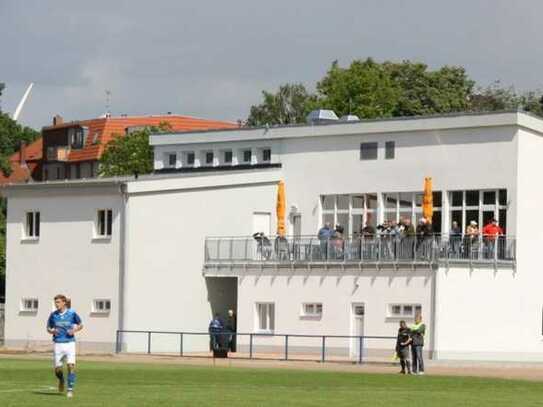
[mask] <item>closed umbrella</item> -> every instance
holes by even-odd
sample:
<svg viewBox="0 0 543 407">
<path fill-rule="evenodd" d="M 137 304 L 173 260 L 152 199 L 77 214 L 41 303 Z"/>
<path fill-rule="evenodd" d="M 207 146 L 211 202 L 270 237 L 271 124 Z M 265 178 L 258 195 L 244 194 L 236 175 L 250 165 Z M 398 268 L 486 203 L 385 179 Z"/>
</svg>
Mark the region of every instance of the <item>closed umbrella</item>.
<svg viewBox="0 0 543 407">
<path fill-rule="evenodd" d="M 423 217 L 427 219 L 431 224 L 433 213 L 433 204 L 432 181 L 432 177 L 425 177 L 424 184 L 423 207 L 422 206 Z"/>
<path fill-rule="evenodd" d="M 277 235 L 283 237 L 285 236 L 286 232 L 285 218 L 286 212 L 286 199 L 285 186 L 284 181 L 280 180 L 278 184 L 276 213 L 277 217 Z"/>
</svg>

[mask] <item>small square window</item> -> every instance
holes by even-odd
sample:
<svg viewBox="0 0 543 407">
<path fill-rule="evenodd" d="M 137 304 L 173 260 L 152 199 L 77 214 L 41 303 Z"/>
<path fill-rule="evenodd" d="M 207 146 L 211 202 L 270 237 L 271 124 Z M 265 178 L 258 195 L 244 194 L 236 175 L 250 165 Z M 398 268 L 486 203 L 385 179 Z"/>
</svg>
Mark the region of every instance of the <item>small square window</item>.
<svg viewBox="0 0 543 407">
<path fill-rule="evenodd" d="M 214 160 L 214 153 L 212 152 L 206 152 L 205 155 L 205 161 L 206 165 L 212 165 Z"/>
<path fill-rule="evenodd" d="M 399 305 L 392 305 L 391 308 L 391 315 L 393 316 L 397 316 L 401 315 L 401 308 L 403 308 Z"/>
<path fill-rule="evenodd" d="M 242 154 L 243 158 L 243 162 L 246 163 L 250 163 L 252 159 L 252 151 L 250 150 L 243 150 Z"/>
<path fill-rule="evenodd" d="M 176 153 L 168 153 L 168 165 L 171 167 L 176 167 L 177 157 Z"/>
<path fill-rule="evenodd" d="M 451 194 L 452 207 L 461 207 L 463 204 L 463 192 L 461 191 L 453 191 Z"/>
<path fill-rule="evenodd" d="M 378 157 L 378 143 L 376 142 L 370 142 L 366 143 L 362 143 L 360 146 L 360 160 L 376 160 Z"/>
<path fill-rule="evenodd" d="M 23 298 L 21 301 L 21 306 L 20 311 L 23 312 L 38 312 L 39 302 L 37 298 Z"/>
<path fill-rule="evenodd" d="M 302 316 L 309 317 L 321 317 L 322 315 L 323 308 L 322 303 L 304 303 L 302 306 Z"/>
<path fill-rule="evenodd" d="M 267 148 L 262 150 L 262 162 L 270 162 L 271 160 L 271 149 Z"/>
<path fill-rule="evenodd" d="M 109 313 L 111 309 L 111 301 L 107 299 L 95 299 L 93 302 L 93 308 L 92 306 L 93 313 Z"/>
<path fill-rule="evenodd" d="M 112 233 L 112 209 L 102 209 L 97 211 L 96 230 L 96 237 L 101 238 L 106 238 L 111 237 Z"/>
<path fill-rule="evenodd" d="M 385 143 L 385 159 L 394 159 L 395 157 L 395 142 L 393 141 L 389 141 Z"/>
<path fill-rule="evenodd" d="M 227 164 L 231 164 L 232 162 L 233 155 L 232 151 L 225 151 L 224 154 L 224 163 Z"/>
</svg>

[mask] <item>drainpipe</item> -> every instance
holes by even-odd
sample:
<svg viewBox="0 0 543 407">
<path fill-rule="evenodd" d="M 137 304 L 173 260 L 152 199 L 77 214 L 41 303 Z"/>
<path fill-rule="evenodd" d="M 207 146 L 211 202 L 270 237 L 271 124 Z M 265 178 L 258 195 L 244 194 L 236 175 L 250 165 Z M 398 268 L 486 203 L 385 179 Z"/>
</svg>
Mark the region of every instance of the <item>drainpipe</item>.
<svg viewBox="0 0 543 407">
<path fill-rule="evenodd" d="M 431 316 L 430 337 L 431 351 L 430 355 L 430 359 L 434 360 L 437 359 L 436 343 L 437 321 L 437 282 L 439 270 L 439 262 L 437 265 L 432 267 L 431 292 Z"/>
<path fill-rule="evenodd" d="M 126 261 L 127 212 L 128 208 L 128 195 L 126 185 L 125 183 L 120 183 L 119 190 L 121 197 L 119 241 L 119 262 L 118 303 L 118 330 L 124 330 L 126 302 L 125 289 Z M 117 338 L 121 347 L 122 347 L 122 335 L 119 335 Z"/>
</svg>

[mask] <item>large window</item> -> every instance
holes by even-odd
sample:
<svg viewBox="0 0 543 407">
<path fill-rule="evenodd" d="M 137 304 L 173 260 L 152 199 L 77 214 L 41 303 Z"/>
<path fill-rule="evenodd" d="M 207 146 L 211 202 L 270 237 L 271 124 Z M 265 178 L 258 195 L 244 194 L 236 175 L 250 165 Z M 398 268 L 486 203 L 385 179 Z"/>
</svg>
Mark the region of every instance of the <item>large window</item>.
<svg viewBox="0 0 543 407">
<path fill-rule="evenodd" d="M 256 327 L 258 331 L 263 332 L 273 332 L 275 328 L 275 308 L 273 303 L 256 303 Z"/>
<path fill-rule="evenodd" d="M 402 219 L 409 218 L 415 225 L 422 217 L 423 192 L 402 192 L 400 193 L 383 193 L 384 220 L 398 222 Z M 442 193 L 439 191 L 433 191 L 433 213 L 432 222 L 433 232 L 437 233 L 441 232 L 441 221 Z"/>
<path fill-rule="evenodd" d="M 346 236 L 359 234 L 364 226 L 369 225 L 375 227 L 377 219 L 377 194 L 362 194 L 346 195 L 327 195 L 321 197 L 322 209 L 322 224 L 329 223 L 334 227 L 340 224 L 344 230 L 343 235 Z"/>
<path fill-rule="evenodd" d="M 27 212 L 25 222 L 25 237 L 28 238 L 35 239 L 39 238 L 40 234 L 40 212 L 36 211 L 31 212 Z"/>
<path fill-rule="evenodd" d="M 493 190 L 477 190 L 453 191 L 449 193 L 450 209 L 450 222 L 455 221 L 464 231 L 471 221 L 475 221 L 481 227 L 487 224 L 493 218 L 497 220 L 505 233 L 507 224 L 507 189 L 495 189 Z"/>
</svg>

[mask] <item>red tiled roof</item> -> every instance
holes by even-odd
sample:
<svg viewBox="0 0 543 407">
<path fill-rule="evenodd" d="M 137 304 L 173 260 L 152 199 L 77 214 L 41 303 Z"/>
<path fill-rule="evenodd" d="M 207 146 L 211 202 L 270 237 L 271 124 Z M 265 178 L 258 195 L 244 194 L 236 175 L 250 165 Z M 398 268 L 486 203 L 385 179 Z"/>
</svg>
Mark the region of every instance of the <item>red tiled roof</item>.
<svg viewBox="0 0 543 407">
<path fill-rule="evenodd" d="M 117 136 L 125 136 L 127 128 L 132 127 L 156 126 L 165 122 L 169 123 L 174 132 L 217 129 L 238 128 L 237 124 L 229 122 L 201 119 L 188 116 L 170 115 L 162 115 L 160 116 L 114 117 L 108 117 L 61 124 L 62 125 L 47 127 L 42 130 L 44 131 L 77 125 L 88 127 L 89 131 L 85 146 L 81 149 L 71 150 L 68 156 L 68 162 L 89 161 L 98 160 L 105 149 L 108 142 Z"/>
<path fill-rule="evenodd" d="M 0 184 L 15 183 L 25 182 L 37 173 L 40 169 L 42 156 L 43 147 L 42 138 L 40 138 L 24 148 L 24 160 L 27 165 L 21 165 L 21 156 L 19 151 L 11 155 L 9 159 L 12 172 L 8 177 L 0 170 Z"/>
</svg>

